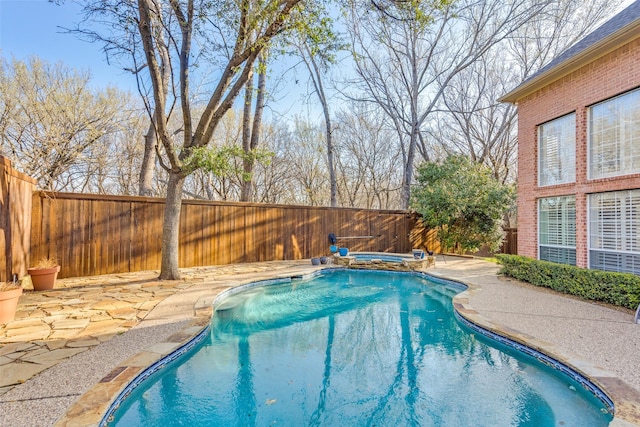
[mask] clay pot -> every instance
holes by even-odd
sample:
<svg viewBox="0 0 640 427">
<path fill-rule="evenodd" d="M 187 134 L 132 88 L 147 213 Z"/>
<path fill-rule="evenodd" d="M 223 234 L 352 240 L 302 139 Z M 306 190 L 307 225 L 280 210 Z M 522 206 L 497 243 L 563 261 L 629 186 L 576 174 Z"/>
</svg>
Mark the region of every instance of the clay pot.
<svg viewBox="0 0 640 427">
<path fill-rule="evenodd" d="M 5 324 L 13 320 L 15 316 L 19 299 L 23 292 L 23 287 L 18 287 L 13 289 L 2 291 L 0 291 L 0 324 Z"/>
<path fill-rule="evenodd" d="M 60 266 L 54 266 L 56 267 L 44 268 L 27 268 L 28 273 L 31 277 L 34 289 L 35 291 L 49 290 L 53 289 L 57 275 L 60 270 Z"/>
</svg>

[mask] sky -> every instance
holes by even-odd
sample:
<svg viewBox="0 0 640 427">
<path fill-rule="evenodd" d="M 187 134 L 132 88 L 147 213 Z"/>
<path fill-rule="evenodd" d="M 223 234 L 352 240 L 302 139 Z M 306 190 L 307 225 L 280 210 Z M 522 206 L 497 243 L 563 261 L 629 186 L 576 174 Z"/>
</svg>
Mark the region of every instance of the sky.
<svg viewBox="0 0 640 427">
<path fill-rule="evenodd" d="M 80 8 L 71 1 L 67 1 L 60 5 L 56 5 L 46 0 L 0 0 L 0 53 L 3 57 L 25 60 L 34 55 L 52 63 L 62 62 L 69 67 L 90 72 L 92 76 L 91 84 L 98 88 L 103 88 L 110 84 L 136 93 L 135 79 L 132 75 L 121 70 L 116 66 L 108 64 L 104 55 L 101 51 L 101 45 L 80 40 L 74 35 L 65 33 L 60 27 L 70 28 L 81 19 Z M 299 82 L 297 87 L 290 87 L 279 93 L 275 108 L 284 114 L 303 113 L 306 108 L 307 113 L 319 118 L 320 110 L 307 95 L 306 84 L 307 78 L 303 71 L 299 71 L 286 80 Z M 625 0 L 619 10 L 631 4 L 634 0 Z"/>
<path fill-rule="evenodd" d="M 116 67 L 108 65 L 105 56 L 100 50 L 101 46 L 80 40 L 72 34 L 65 34 L 60 27 L 73 27 L 73 23 L 80 20 L 79 7 L 69 2 L 59 6 L 44 0 L 0 0 L 0 51 L 3 57 L 25 60 L 34 55 L 53 63 L 61 62 L 72 68 L 91 72 L 93 85 L 104 87 L 111 83 L 125 90 L 135 91 L 135 79 Z"/>
</svg>

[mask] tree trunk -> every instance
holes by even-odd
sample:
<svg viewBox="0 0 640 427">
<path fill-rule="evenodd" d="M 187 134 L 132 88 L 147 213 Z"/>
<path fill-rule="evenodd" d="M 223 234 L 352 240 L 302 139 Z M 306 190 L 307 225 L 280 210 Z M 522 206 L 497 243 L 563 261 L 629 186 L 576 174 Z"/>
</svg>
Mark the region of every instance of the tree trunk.
<svg viewBox="0 0 640 427">
<path fill-rule="evenodd" d="M 323 74 L 314 56 L 308 46 L 305 45 L 301 50 L 303 57 L 307 55 L 308 59 L 303 59 L 311 75 L 315 90 L 322 106 L 326 130 L 327 158 L 329 171 L 330 185 L 330 207 L 337 207 L 337 181 L 334 163 L 334 149 L 332 137 L 332 127 L 328 103 L 324 90 L 322 79 Z"/>
<path fill-rule="evenodd" d="M 244 153 L 249 153 L 251 149 L 251 113 L 253 89 L 253 73 L 251 73 L 245 87 L 245 92 L 243 113 L 242 126 L 242 144 Z M 252 162 L 247 158 L 243 158 L 243 175 L 240 199 L 240 201 L 250 202 L 251 194 L 252 180 L 249 179 L 252 168 Z"/>
<path fill-rule="evenodd" d="M 246 133 L 250 136 L 245 143 L 245 134 L 243 129 L 243 148 L 246 153 L 250 153 L 257 148 L 259 143 L 262 118 L 266 102 L 266 96 L 267 59 L 268 51 L 265 49 L 258 57 L 259 66 L 258 77 L 258 86 L 255 109 L 253 117 L 252 130 Z M 241 201 L 245 201 L 249 202 L 253 200 L 253 170 L 255 161 L 251 155 L 249 158 L 244 159 L 243 164 L 244 179 L 241 194 Z M 250 114 L 249 107 L 245 103 L 245 117 Z M 249 87 L 250 79 L 247 85 L 247 91 Z M 246 124 L 248 127 L 248 120 Z"/>
<path fill-rule="evenodd" d="M 412 184 L 415 155 L 418 137 L 418 125 L 414 124 L 410 137 L 409 148 L 408 146 L 406 162 L 403 174 L 402 191 L 402 209 L 407 209 L 409 208 L 411 192 L 411 184 Z"/>
<path fill-rule="evenodd" d="M 327 103 L 324 97 L 322 97 L 323 114 L 325 118 L 326 132 L 327 156 L 330 179 L 330 203 L 331 207 L 337 207 L 337 182 L 334 164 L 334 147 L 332 137 L 332 126 Z"/>
<path fill-rule="evenodd" d="M 155 149 L 156 141 L 155 128 L 151 119 L 147 134 L 145 136 L 145 146 L 144 153 L 139 176 L 139 196 L 154 196 L 153 191 L 152 184 L 155 167 L 155 161 L 156 153 Z"/>
<path fill-rule="evenodd" d="M 163 225 L 162 242 L 162 256 L 160 278 L 162 280 L 175 280 L 180 279 L 179 264 L 179 230 L 181 206 L 185 177 L 180 173 L 176 173 L 172 171 L 169 176 Z"/>
</svg>

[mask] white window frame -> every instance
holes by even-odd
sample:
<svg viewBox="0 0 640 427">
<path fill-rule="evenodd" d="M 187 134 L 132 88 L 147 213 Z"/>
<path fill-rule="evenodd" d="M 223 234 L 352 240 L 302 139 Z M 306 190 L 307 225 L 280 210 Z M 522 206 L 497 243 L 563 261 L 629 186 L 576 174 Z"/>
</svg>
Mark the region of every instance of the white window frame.
<svg viewBox="0 0 640 427">
<path fill-rule="evenodd" d="M 632 273 L 640 275 L 640 189 L 632 189 L 619 191 L 589 194 L 588 199 L 588 256 L 589 268 L 611 271 Z M 593 216 L 597 214 L 600 219 L 603 213 L 594 206 L 596 197 L 609 197 L 618 208 L 614 211 L 608 211 L 612 219 L 608 221 L 611 230 L 607 236 L 602 230 L 602 222 Z M 604 265 L 595 265 L 594 260 L 595 256 L 607 257 L 609 264 L 604 261 Z M 600 244 L 593 244 L 599 240 Z"/>
<path fill-rule="evenodd" d="M 562 251 L 566 251 L 564 257 L 570 261 L 566 262 L 549 259 L 543 259 L 547 261 L 563 263 L 572 265 L 576 265 L 576 199 L 575 195 L 568 195 L 564 196 L 551 197 L 538 199 L 538 246 L 538 259 L 542 259 L 541 254 L 543 248 L 556 249 Z M 543 203 L 553 201 L 561 205 L 560 212 L 562 222 L 555 226 L 562 229 L 558 234 L 564 242 L 564 244 L 552 243 L 542 243 L 542 221 Z M 573 202 L 573 212 L 568 211 L 567 203 Z M 573 223 L 568 222 L 567 219 L 571 219 L 571 212 L 573 217 Z"/>
<path fill-rule="evenodd" d="M 576 113 L 573 112 L 537 126 L 538 156 L 538 186 L 542 187 L 570 183 L 574 183 L 576 179 Z M 549 163 L 548 158 L 548 153 L 543 153 L 543 145 L 546 150 L 550 144 L 544 142 L 545 134 L 545 128 L 549 128 L 549 132 L 555 131 L 557 140 L 556 159 L 558 169 L 556 172 L 549 174 L 544 173 Z M 559 176 L 552 180 L 548 177 Z"/>
<path fill-rule="evenodd" d="M 636 89 L 600 102 L 589 107 L 588 112 L 587 151 L 587 173 L 590 180 L 622 176 L 640 173 L 640 121 L 631 120 L 636 117 L 640 116 L 640 89 Z M 630 108 L 624 110 L 622 116 L 614 114 L 612 125 L 617 138 L 610 143 L 599 147 L 598 154 L 601 158 L 615 153 L 614 158 L 608 160 L 618 164 L 617 170 L 608 170 L 595 174 L 603 167 L 594 163 L 596 155 L 594 148 L 594 109 L 617 107 L 617 105 L 630 106 Z M 629 120 L 624 120 L 626 116 Z M 635 110 L 633 107 L 635 101 Z"/>
</svg>

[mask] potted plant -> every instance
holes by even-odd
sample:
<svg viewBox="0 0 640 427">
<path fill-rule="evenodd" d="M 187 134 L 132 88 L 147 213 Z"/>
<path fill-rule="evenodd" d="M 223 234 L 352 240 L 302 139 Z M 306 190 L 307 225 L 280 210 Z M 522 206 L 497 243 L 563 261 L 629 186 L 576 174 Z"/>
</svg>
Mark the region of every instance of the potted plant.
<svg viewBox="0 0 640 427">
<path fill-rule="evenodd" d="M 55 259 L 49 258 L 43 258 L 37 262 L 34 266 L 27 269 L 27 271 L 31 278 L 34 290 L 39 291 L 53 289 L 57 275 L 60 270 L 60 267 Z"/>
<path fill-rule="evenodd" d="M 21 281 L 11 281 L 0 283 L 0 324 L 6 324 L 14 319 L 19 299 L 22 294 L 23 290 L 21 285 Z"/>
</svg>

